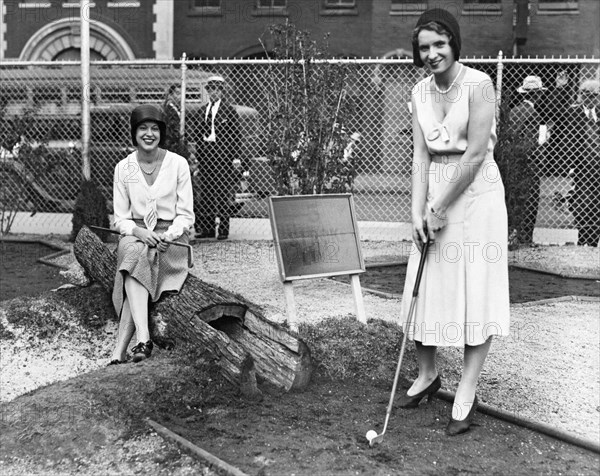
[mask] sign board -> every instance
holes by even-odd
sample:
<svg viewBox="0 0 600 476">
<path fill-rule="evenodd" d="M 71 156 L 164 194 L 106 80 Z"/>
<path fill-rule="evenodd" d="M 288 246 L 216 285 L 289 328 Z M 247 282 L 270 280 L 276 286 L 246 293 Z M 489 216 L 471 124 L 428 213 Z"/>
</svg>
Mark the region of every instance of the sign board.
<svg viewBox="0 0 600 476">
<path fill-rule="evenodd" d="M 272 231 L 278 255 L 279 271 L 283 282 L 302 279 L 361 273 L 365 271 L 364 261 L 360 249 L 360 242 L 355 218 L 353 196 L 349 193 L 343 194 L 310 195 L 269 197 L 269 212 Z"/>
</svg>

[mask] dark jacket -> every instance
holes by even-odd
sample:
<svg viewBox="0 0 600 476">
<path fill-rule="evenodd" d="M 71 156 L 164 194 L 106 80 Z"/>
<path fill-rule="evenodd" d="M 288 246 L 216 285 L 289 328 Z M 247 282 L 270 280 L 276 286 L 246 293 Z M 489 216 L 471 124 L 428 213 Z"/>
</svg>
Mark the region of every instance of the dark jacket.
<svg viewBox="0 0 600 476">
<path fill-rule="evenodd" d="M 198 158 L 201 168 L 203 164 L 222 168 L 227 171 L 233 167 L 233 160 L 240 159 L 241 147 L 241 138 L 240 123 L 238 113 L 232 105 L 222 100 L 214 120 L 214 127 L 216 139 L 215 142 L 206 142 L 203 138 L 211 135 L 211 125 L 212 117 L 210 112 L 205 114 L 209 104 L 204 104 L 197 113 L 201 116 L 197 118 L 199 127 L 197 140 Z"/>
</svg>

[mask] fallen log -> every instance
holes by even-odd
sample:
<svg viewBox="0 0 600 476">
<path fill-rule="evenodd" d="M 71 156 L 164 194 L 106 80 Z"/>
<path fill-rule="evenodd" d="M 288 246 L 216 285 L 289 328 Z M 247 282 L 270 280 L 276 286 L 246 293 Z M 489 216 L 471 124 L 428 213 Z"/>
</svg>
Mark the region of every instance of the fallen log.
<svg viewBox="0 0 600 476">
<path fill-rule="evenodd" d="M 310 351 L 304 342 L 282 327 L 264 317 L 259 307 L 239 295 L 200 280 L 196 276 L 189 274 L 180 293 L 173 295 L 163 295 L 159 301 L 150 306 L 150 318 L 151 338 L 161 347 L 171 347 L 183 342 L 199 345 L 214 356 L 227 379 L 237 385 L 241 385 L 244 392 L 250 394 L 259 392 L 256 382 L 256 376 L 286 391 L 301 390 L 308 385 L 312 370 Z M 112 292 L 116 267 L 116 257 L 89 228 L 83 226 L 80 231 L 74 245 L 75 256 L 89 276 L 101 284 L 107 291 Z"/>
</svg>

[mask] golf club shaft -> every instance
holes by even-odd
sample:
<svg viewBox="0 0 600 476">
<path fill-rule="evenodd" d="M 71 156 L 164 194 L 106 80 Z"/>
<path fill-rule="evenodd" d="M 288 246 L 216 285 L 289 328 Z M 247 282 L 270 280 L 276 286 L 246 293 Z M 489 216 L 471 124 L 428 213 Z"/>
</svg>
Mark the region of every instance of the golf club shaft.
<svg viewBox="0 0 600 476">
<path fill-rule="evenodd" d="M 386 431 L 392 409 L 400 373 L 403 358 L 405 351 L 409 330 L 416 305 L 416 299 L 417 297 L 424 266 L 430 242 L 428 237 L 421 251 L 421 255 L 418 267 L 417 274 L 414 285 L 411 302 L 407 318 L 406 324 L 403 330 L 403 340 L 394 378 L 393 385 L 387 410 L 383 430 L 379 437 L 382 437 Z"/>
<path fill-rule="evenodd" d="M 193 267 L 193 250 L 191 245 L 174 241 L 168 240 L 161 240 L 165 243 L 171 245 L 183 247 L 187 248 L 188 252 L 188 267 Z M 90 225 L 86 225 L 91 229 L 102 231 L 114 234 L 121 235 L 119 231 L 107 228 Z"/>
</svg>

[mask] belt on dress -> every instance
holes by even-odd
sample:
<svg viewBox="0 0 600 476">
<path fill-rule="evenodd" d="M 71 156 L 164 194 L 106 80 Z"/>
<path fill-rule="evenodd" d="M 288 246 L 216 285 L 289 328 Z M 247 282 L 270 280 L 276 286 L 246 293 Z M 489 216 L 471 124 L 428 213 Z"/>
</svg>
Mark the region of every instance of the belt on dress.
<svg viewBox="0 0 600 476">
<path fill-rule="evenodd" d="M 437 163 L 445 164 L 450 163 L 454 163 L 460 161 L 460 160 L 463 155 L 462 153 L 458 154 L 439 154 L 431 155 L 431 161 Z"/>
<path fill-rule="evenodd" d="M 157 219 L 156 229 L 161 228 L 167 228 L 172 225 L 173 221 L 171 220 L 167 220 Z M 137 226 L 142 228 L 146 228 L 146 226 L 143 219 L 133 219 Z"/>
</svg>

